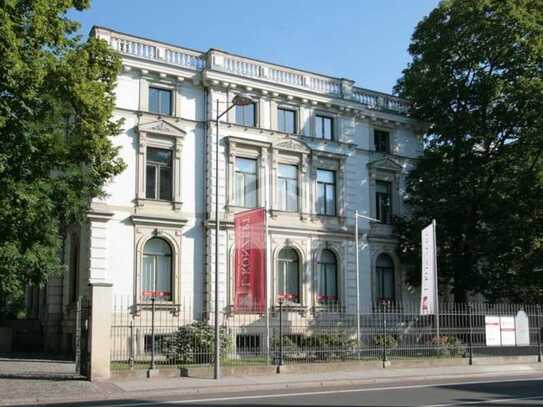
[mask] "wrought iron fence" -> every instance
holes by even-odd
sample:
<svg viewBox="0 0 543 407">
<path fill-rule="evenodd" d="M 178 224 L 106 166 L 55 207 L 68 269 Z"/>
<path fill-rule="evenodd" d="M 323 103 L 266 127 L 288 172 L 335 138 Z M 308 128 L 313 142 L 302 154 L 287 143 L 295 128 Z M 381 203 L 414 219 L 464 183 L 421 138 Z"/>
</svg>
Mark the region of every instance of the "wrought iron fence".
<svg viewBox="0 0 543 407">
<path fill-rule="evenodd" d="M 466 358 L 471 362 L 472 358 L 481 357 L 532 355 L 541 361 L 541 329 L 543 318 L 540 305 L 492 304 L 440 304 L 439 321 L 434 315 L 420 316 L 418 303 L 382 304 L 364 308 L 359 314 L 345 311 L 344 307 L 332 304 L 311 308 L 303 308 L 294 304 L 282 304 L 272 307 L 268 313 L 236 312 L 230 309 L 221 314 L 221 366 L 251 366 L 368 360 L 386 360 L 425 358 Z M 111 333 L 111 355 L 112 369 L 145 368 L 161 366 L 180 367 L 206 366 L 214 361 L 214 337 L 213 316 L 195 312 L 190 303 L 172 305 L 157 301 L 144 304 L 131 304 L 126 300 L 117 299 L 114 306 Z"/>
</svg>

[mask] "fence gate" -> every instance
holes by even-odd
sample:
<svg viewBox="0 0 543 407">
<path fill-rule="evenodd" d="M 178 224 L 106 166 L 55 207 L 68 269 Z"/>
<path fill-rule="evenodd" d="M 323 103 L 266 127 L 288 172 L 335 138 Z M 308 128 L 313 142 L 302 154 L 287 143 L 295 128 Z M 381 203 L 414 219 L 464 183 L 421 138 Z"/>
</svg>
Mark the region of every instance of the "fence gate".
<svg viewBox="0 0 543 407">
<path fill-rule="evenodd" d="M 75 342 L 75 367 L 76 373 L 89 378 L 89 372 L 90 354 L 89 349 L 89 334 L 88 336 L 89 329 L 90 307 L 88 301 L 85 297 L 80 297 L 77 302 L 76 319 Z"/>
</svg>

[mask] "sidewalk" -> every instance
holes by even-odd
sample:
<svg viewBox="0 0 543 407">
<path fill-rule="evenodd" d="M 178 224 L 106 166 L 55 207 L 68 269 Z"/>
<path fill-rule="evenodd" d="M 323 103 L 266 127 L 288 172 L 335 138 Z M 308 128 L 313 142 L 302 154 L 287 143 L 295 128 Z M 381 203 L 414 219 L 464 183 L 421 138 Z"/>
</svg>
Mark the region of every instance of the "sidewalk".
<svg viewBox="0 0 543 407">
<path fill-rule="evenodd" d="M 353 385 L 399 383 L 406 380 L 412 381 L 470 378 L 481 380 L 495 376 L 506 374 L 512 377 L 526 375 L 543 374 L 543 363 L 516 363 L 514 364 L 462 366 L 424 366 L 413 368 L 373 368 L 361 370 L 351 370 L 304 373 L 286 373 L 256 376 L 235 376 L 225 377 L 217 381 L 211 379 L 181 378 L 124 379 L 101 383 L 92 383 L 80 380 L 49 381 L 41 384 L 39 379 L 33 380 L 22 380 L 15 378 L 3 378 L 0 374 L 0 393 L 2 397 L 0 405 L 35 404 L 43 403 L 81 401 L 94 401 L 135 398 L 146 399 L 166 395 L 189 395 L 286 389 L 305 389 Z M 314 365 L 315 370 L 319 370 L 319 365 Z"/>
</svg>

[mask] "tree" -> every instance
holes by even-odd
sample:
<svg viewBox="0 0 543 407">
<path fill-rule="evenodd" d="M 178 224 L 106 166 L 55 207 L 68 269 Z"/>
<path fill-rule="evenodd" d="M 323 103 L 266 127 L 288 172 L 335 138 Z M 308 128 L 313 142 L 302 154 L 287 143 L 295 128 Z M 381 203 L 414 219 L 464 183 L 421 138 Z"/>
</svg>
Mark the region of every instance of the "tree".
<svg viewBox="0 0 543 407">
<path fill-rule="evenodd" d="M 89 0 L 1 0 L 0 5 L 0 295 L 0 313 L 9 313 L 9 304 L 19 298 L 27 284 L 41 285 L 49 274 L 62 271 L 59 255 L 66 226 L 82 220 L 89 207 L 91 199 L 103 194 L 102 187 L 106 181 L 123 170 L 124 165 L 110 138 L 119 132 L 120 123 L 110 120 L 114 107 L 113 92 L 116 78 L 121 66 L 120 58 L 102 41 L 94 39 L 83 42 L 74 34 L 79 25 L 65 16 L 70 7 L 79 10 L 89 7 Z"/>
<path fill-rule="evenodd" d="M 542 240 L 543 236 L 543 163 L 543 0 L 445 0 L 416 26 L 409 49 L 412 59 L 396 86 L 396 92 L 412 101 L 412 116 L 428 124 L 428 130 L 424 136 L 425 151 L 407 180 L 406 199 L 412 210 L 409 218 L 397 220 L 401 258 L 409 265 L 408 279 L 413 283 L 419 283 L 420 230 L 435 218 L 438 226 L 439 277 L 442 290 L 449 290 L 456 301 L 465 301 L 469 293 L 483 293 L 488 300 L 543 300 Z"/>
</svg>

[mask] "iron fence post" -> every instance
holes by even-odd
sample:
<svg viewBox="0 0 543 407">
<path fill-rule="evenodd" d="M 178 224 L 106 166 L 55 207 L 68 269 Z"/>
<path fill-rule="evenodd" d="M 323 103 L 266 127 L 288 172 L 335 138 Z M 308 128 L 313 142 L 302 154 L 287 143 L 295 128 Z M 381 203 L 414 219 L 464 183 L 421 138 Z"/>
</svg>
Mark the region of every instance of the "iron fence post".
<svg viewBox="0 0 543 407">
<path fill-rule="evenodd" d="M 82 329 L 81 325 L 82 313 L 82 300 L 79 296 L 76 303 L 76 316 L 75 339 L 74 337 L 75 345 L 75 368 L 77 373 L 81 373 L 82 369 L 81 358 L 82 357 L 81 352 L 81 343 Z"/>
<path fill-rule="evenodd" d="M 130 321 L 130 327 L 129 325 L 130 331 L 130 343 L 129 365 L 132 370 L 134 367 L 134 332 L 133 321 Z"/>
<path fill-rule="evenodd" d="M 469 333 L 469 365 L 472 365 L 473 361 L 472 334 L 472 305 L 468 303 L 468 313 Z"/>
<path fill-rule="evenodd" d="M 541 329 L 540 318 L 541 308 L 539 304 L 538 304 L 536 308 L 537 315 L 536 315 L 538 338 L 538 361 L 540 364 L 542 360 L 541 343 Z"/>
<path fill-rule="evenodd" d="M 151 370 L 155 369 L 155 316 L 155 300 L 154 296 L 151 300 L 152 308 L 151 330 L 151 364 L 150 368 Z"/>
<path fill-rule="evenodd" d="M 385 307 L 384 303 L 382 308 L 383 330 L 384 333 L 383 338 L 383 357 L 382 359 L 383 363 L 383 367 L 386 367 L 387 361 L 388 363 L 387 352 L 387 325 Z"/>
<path fill-rule="evenodd" d="M 281 298 L 279 301 L 279 356 L 277 372 L 279 373 L 280 369 L 280 365 L 281 367 L 283 363 L 283 331 L 282 322 L 283 316 L 282 318 L 283 310 L 283 301 Z"/>
</svg>

